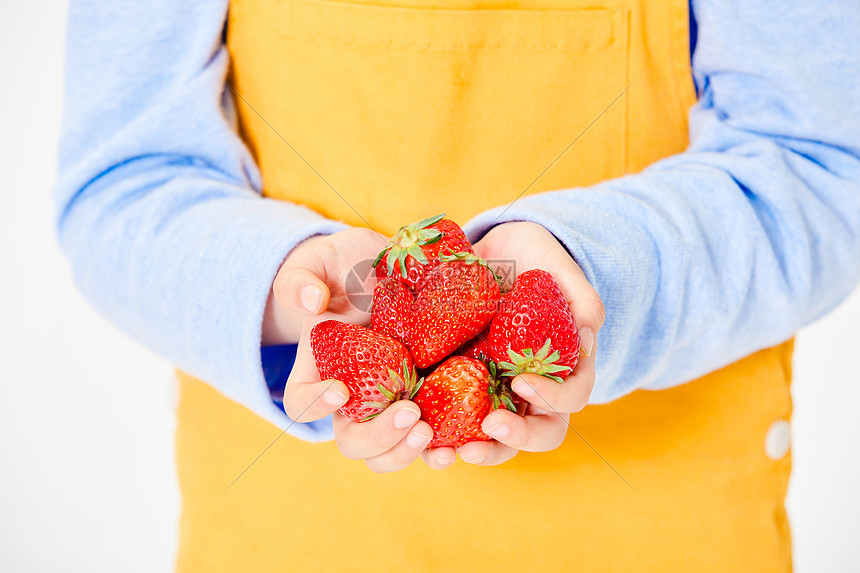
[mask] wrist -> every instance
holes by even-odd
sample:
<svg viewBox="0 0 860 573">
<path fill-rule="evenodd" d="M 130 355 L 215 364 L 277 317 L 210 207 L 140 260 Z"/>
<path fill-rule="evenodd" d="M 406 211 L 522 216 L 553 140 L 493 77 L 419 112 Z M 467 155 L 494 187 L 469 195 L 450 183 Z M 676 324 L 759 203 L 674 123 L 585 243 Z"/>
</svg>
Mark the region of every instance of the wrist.
<svg viewBox="0 0 860 573">
<path fill-rule="evenodd" d="M 273 291 L 270 289 L 263 317 L 261 342 L 261 346 L 271 346 L 298 343 L 301 332 L 301 318 L 298 314 L 287 309 L 280 305 L 275 298 Z"/>
</svg>

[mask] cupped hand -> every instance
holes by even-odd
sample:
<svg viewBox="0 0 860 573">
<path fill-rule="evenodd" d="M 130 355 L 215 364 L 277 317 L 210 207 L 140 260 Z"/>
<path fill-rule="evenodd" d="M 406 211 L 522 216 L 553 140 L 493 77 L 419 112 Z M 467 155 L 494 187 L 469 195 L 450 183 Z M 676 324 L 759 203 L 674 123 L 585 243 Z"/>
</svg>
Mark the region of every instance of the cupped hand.
<svg viewBox="0 0 860 573">
<path fill-rule="evenodd" d="M 299 244 L 286 258 L 274 280 L 264 319 L 263 330 L 263 345 L 298 343 L 296 360 L 285 387 L 283 403 L 288 416 L 299 423 L 321 419 L 333 413 L 333 423 L 336 442 L 341 452 L 349 459 L 363 459 L 371 470 L 378 472 L 398 471 L 411 464 L 426 447 L 432 437 L 432 430 L 427 423 L 419 420 L 420 410 L 412 401 L 399 401 L 372 420 L 362 423 L 355 422 L 336 412 L 349 399 L 349 389 L 339 380 L 320 380 L 310 345 L 310 330 L 319 322 L 330 319 L 367 326 L 370 321 L 370 297 L 376 279 L 369 266 L 387 243 L 387 239 L 368 229 L 352 228 L 331 235 L 312 237 Z M 363 280 L 363 288 L 356 288 L 358 280 Z"/>
<path fill-rule="evenodd" d="M 328 318 L 356 324 L 369 324 L 369 305 L 362 305 L 372 292 L 374 280 L 369 266 L 387 242 L 386 238 L 371 230 L 362 228 L 350 228 L 333 234 L 310 237 L 295 247 L 284 260 L 273 282 L 264 316 L 262 339 L 264 345 L 289 344 L 298 343 L 305 328 Z M 363 280 L 364 292 L 355 292 L 360 289 L 352 288 L 347 292 L 347 278 L 352 272 L 354 280 Z"/>
<path fill-rule="evenodd" d="M 519 450 L 536 452 L 554 450 L 563 442 L 568 426 L 569 414 L 580 411 L 587 403 L 595 382 L 596 335 L 605 320 L 604 306 L 580 268 L 554 236 L 542 226 L 528 222 L 511 222 L 496 226 L 474 245 L 475 253 L 491 264 L 502 261 L 508 266 L 512 261 L 517 274 L 533 269 L 542 269 L 552 274 L 569 304 L 580 334 L 582 354 L 574 371 L 560 384 L 550 379 L 532 374 L 522 374 L 513 380 L 511 389 L 529 403 L 524 417 L 505 410 L 497 410 L 487 415 L 482 425 L 484 432 L 493 437 L 493 441 L 467 443 L 458 449 L 459 456 L 466 462 L 481 465 L 496 465 L 511 459 Z M 423 458 L 432 468 L 443 468 L 453 463 L 453 448 L 441 448 L 426 451 Z"/>
</svg>

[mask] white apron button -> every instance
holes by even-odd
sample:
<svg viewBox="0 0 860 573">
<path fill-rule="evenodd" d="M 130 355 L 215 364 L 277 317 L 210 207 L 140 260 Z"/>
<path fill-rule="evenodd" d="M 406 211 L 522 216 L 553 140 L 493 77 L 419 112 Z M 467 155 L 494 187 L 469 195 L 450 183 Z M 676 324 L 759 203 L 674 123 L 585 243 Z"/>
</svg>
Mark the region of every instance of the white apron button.
<svg viewBox="0 0 860 573">
<path fill-rule="evenodd" d="M 790 423 L 785 420 L 778 420 L 772 424 L 768 430 L 765 440 L 765 452 L 768 457 L 774 460 L 778 460 L 785 456 L 789 451 L 791 440 Z"/>
</svg>

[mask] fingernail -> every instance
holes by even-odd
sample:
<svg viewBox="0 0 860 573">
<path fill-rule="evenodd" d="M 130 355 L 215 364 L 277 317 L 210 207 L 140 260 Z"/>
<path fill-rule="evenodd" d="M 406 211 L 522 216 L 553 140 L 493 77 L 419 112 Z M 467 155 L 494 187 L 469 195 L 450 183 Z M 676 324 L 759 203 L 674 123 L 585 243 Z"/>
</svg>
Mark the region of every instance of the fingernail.
<svg viewBox="0 0 860 573">
<path fill-rule="evenodd" d="M 446 465 L 450 464 L 454 461 L 454 457 L 440 457 L 436 459 L 436 461 L 439 465 Z"/>
<path fill-rule="evenodd" d="M 417 448 L 422 446 L 429 441 L 430 437 L 421 434 L 421 433 L 412 431 L 408 434 L 406 440 L 409 447 L 413 448 Z"/>
<path fill-rule="evenodd" d="M 343 395 L 341 392 L 333 388 L 328 388 L 324 393 L 323 398 L 325 402 L 333 406 L 341 406 L 347 401 L 348 397 Z"/>
<path fill-rule="evenodd" d="M 485 460 L 486 456 L 479 456 L 478 458 L 472 459 L 464 459 L 465 462 L 472 464 L 477 464 L 481 463 Z"/>
<path fill-rule="evenodd" d="M 585 353 L 587 357 L 590 357 L 592 352 L 594 341 L 594 334 L 591 328 L 587 327 L 583 327 L 579 332 L 580 338 L 580 344 L 581 350 Z"/>
<path fill-rule="evenodd" d="M 303 288 L 300 295 L 302 306 L 309 312 L 314 314 L 318 312 L 322 301 L 322 293 L 318 286 L 307 285 Z"/>
<path fill-rule="evenodd" d="M 397 412 L 394 417 L 394 424 L 396 428 L 402 429 L 411 425 L 417 421 L 420 414 L 415 409 L 408 407 L 409 408 L 404 408 Z"/>
<path fill-rule="evenodd" d="M 511 388 L 515 393 L 524 398 L 532 397 L 535 393 L 535 391 L 531 384 L 518 376 L 512 383 Z"/>
<path fill-rule="evenodd" d="M 498 424 L 493 426 L 487 430 L 487 434 L 495 438 L 503 438 L 510 434 L 510 428 L 505 424 Z"/>
</svg>

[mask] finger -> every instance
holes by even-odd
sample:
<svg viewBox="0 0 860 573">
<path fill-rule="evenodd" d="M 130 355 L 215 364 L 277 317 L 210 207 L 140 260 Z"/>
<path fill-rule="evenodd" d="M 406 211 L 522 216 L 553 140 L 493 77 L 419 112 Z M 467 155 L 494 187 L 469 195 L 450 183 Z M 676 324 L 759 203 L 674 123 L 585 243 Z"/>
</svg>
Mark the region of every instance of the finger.
<svg viewBox="0 0 860 573">
<path fill-rule="evenodd" d="M 460 457 L 464 462 L 475 465 L 484 465 L 488 466 L 501 464 L 513 458 L 518 452 L 518 450 L 495 440 L 488 441 L 470 442 L 460 447 L 458 451 Z"/>
<path fill-rule="evenodd" d="M 580 335 L 581 348 L 589 355 L 593 353 L 593 347 L 595 340 L 595 335 L 601 328 L 605 320 L 605 308 L 601 299 L 596 291 L 588 281 L 580 267 L 575 262 L 561 247 L 551 268 L 560 270 L 552 273 L 568 302 Z"/>
<path fill-rule="evenodd" d="M 332 250 L 327 237 L 318 236 L 307 239 L 294 248 L 280 268 L 273 282 L 273 293 L 278 304 L 291 310 L 296 310 L 315 315 L 322 313 L 328 306 L 331 294 L 325 280 L 327 266 L 333 265 L 337 255 Z"/>
<path fill-rule="evenodd" d="M 422 453 L 432 438 L 433 432 L 431 427 L 425 422 L 419 420 L 409 431 L 394 447 L 383 453 L 365 460 L 366 466 L 376 473 L 387 473 L 401 470 L 412 464 Z"/>
<path fill-rule="evenodd" d="M 294 421 L 303 423 L 321 419 L 336 411 L 346 403 L 349 397 L 348 390 L 342 382 L 335 380 L 326 380 L 315 383 L 287 384 L 291 391 L 289 395 L 285 389 L 284 400 L 284 406 L 286 414 Z"/>
<path fill-rule="evenodd" d="M 402 400 L 391 405 L 378 416 L 366 422 L 355 422 L 340 414 L 335 414 L 333 421 L 336 443 L 342 454 L 349 459 L 366 459 L 381 455 L 395 447 L 409 432 L 419 419 L 420 411 L 414 402 Z"/>
<path fill-rule="evenodd" d="M 324 276 L 324 269 L 317 269 L 285 263 L 280 269 L 273 283 L 273 292 L 277 303 L 288 309 L 302 311 L 315 316 L 327 310 L 331 295 L 329 288 L 319 276 Z"/>
<path fill-rule="evenodd" d="M 567 420 L 569 415 L 556 413 L 536 408 L 532 406 L 524 418 L 506 410 L 497 410 L 487 415 L 482 424 L 483 431 L 501 443 L 517 450 L 536 452 L 541 451 L 550 451 L 560 446 L 564 439 L 568 427 Z"/>
<path fill-rule="evenodd" d="M 287 381 L 284 392 L 283 403 L 286 414 L 292 419 L 298 422 L 308 422 L 323 418 L 335 411 L 346 403 L 350 394 L 345 384 L 336 380 L 320 380 L 318 371 L 310 348 L 309 331 L 305 331 L 299 341 L 295 362 Z"/>
<path fill-rule="evenodd" d="M 422 459 L 430 468 L 440 470 L 450 467 L 456 461 L 456 450 L 452 447 L 441 447 L 437 448 L 426 449 L 421 455 Z"/>
<path fill-rule="evenodd" d="M 518 375 L 511 383 L 511 389 L 517 394 L 530 403 L 539 408 L 550 411 L 567 414 L 581 411 L 587 404 L 594 385 L 593 367 L 590 371 L 579 371 L 574 375 L 565 378 L 562 384 L 536 374 L 526 373 Z"/>
</svg>

